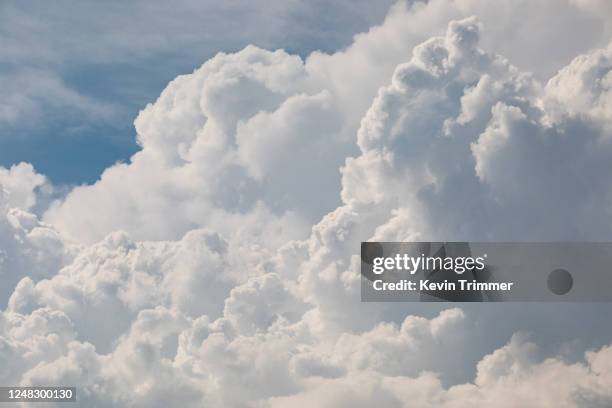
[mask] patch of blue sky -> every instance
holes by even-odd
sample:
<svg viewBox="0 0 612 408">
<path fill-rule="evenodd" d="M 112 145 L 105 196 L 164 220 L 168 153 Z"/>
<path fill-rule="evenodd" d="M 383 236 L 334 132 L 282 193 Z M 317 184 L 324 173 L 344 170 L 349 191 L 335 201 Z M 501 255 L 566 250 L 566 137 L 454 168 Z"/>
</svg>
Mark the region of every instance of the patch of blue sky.
<svg viewBox="0 0 612 408">
<path fill-rule="evenodd" d="M 145 31 L 140 37 L 133 29 L 115 26 L 121 22 L 104 18 L 104 7 L 94 13 L 81 6 L 63 13 L 36 1 L 1 6 L 7 19 L 0 35 L 9 45 L 0 55 L 0 79 L 11 86 L 0 93 L 8 112 L 15 115 L 16 120 L 0 120 L 0 166 L 8 166 L 23 161 L 31 162 L 38 171 L 48 176 L 54 184 L 78 184 L 95 182 L 105 168 L 119 161 L 127 161 L 138 148 L 133 122 L 140 109 L 157 98 L 168 82 L 180 74 L 191 72 L 219 51 L 232 52 L 251 44 L 271 49 L 283 48 L 304 58 L 313 51 L 333 52 L 350 44 L 352 36 L 383 20 L 392 0 L 378 2 L 317 0 L 312 2 L 279 5 L 275 18 L 264 16 L 253 5 L 241 8 L 240 13 L 204 2 L 199 5 L 185 1 L 176 4 L 185 10 L 155 14 L 155 20 L 149 26 L 139 23 Z M 155 12 L 151 2 L 125 8 L 125 13 L 146 15 Z"/>
</svg>

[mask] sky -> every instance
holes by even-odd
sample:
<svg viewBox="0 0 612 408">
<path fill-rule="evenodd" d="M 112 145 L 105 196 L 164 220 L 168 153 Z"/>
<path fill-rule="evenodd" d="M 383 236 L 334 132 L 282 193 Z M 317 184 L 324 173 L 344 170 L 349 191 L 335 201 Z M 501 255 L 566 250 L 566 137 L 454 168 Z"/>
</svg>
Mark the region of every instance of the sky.
<svg viewBox="0 0 612 408">
<path fill-rule="evenodd" d="M 369 241 L 612 241 L 612 187 L 609 180 L 612 152 L 612 7 L 604 0 L 436 0 L 416 2 L 402 0 L 394 4 L 362 2 L 180 2 L 172 9 L 160 2 L 50 3 L 1 3 L 2 70 L 0 210 L 0 384 L 67 384 L 77 386 L 79 407 L 307 407 L 413 406 L 426 407 L 602 407 L 612 405 L 612 333 L 609 303 L 360 303 L 359 243 Z"/>
<path fill-rule="evenodd" d="M 392 1 L 387 0 L 376 2 L 322 1 L 304 2 L 252 2 L 236 1 L 222 2 L 181 0 L 168 5 L 159 2 L 137 1 L 128 3 L 110 2 L 102 6 L 96 1 L 47 3 L 40 1 L 0 3 L 0 66 L 3 107 L 0 111 L 0 165 L 9 166 L 24 161 L 30 162 L 57 184 L 77 184 L 94 182 L 104 169 L 118 161 L 127 161 L 137 150 L 133 121 L 139 111 L 155 99 L 168 82 L 179 74 L 188 73 L 218 52 L 233 52 L 251 44 L 271 49 L 282 48 L 304 57 L 314 50 L 334 51 L 349 45 L 353 35 L 381 22 Z"/>
</svg>

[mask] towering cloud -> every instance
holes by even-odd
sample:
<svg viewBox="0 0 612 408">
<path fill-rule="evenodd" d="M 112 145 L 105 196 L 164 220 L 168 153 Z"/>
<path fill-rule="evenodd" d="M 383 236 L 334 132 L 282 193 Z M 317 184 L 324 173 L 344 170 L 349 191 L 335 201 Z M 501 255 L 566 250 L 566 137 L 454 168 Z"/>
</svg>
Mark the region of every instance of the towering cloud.
<svg viewBox="0 0 612 408">
<path fill-rule="evenodd" d="M 341 115 L 333 96 L 312 78 L 300 58 L 281 51 L 270 52 L 251 46 L 235 54 L 219 54 L 192 74 L 179 77 L 170 84 L 157 101 L 142 111 L 135 123 L 142 150 L 134 156 L 129 164 L 114 166 L 106 171 L 97 184 L 75 188 L 64 201 L 48 211 L 47 219 L 75 240 L 95 241 L 116 229 L 125 229 L 137 238 L 152 239 L 178 238 L 194 227 L 205 226 L 227 232 L 243 229 L 253 229 L 280 241 L 305 235 L 305 227 L 336 206 L 340 177 L 338 169 L 350 148 L 340 137 Z"/>
<path fill-rule="evenodd" d="M 94 185 L 77 187 L 45 213 L 46 224 L 23 209 L 10 209 L 6 197 L 0 213 L 0 240 L 7 249 L 0 267 L 14 282 L 2 300 L 7 305 L 0 317 L 0 383 L 17 376 L 21 384 L 77 384 L 81 406 L 369 406 L 374 403 L 392 406 L 598 406 L 612 402 L 611 332 L 604 331 L 599 342 L 590 342 L 569 358 L 557 357 L 555 347 L 542 351 L 523 334 L 510 335 L 526 321 L 567 330 L 560 309 L 584 316 L 589 306 L 504 306 L 503 315 L 472 307 L 446 309 L 429 304 L 422 318 L 392 304 L 359 303 L 359 242 L 366 240 L 455 239 L 610 239 L 612 192 L 606 176 L 610 161 L 610 47 L 579 56 L 544 85 L 538 79 L 548 68 L 529 75 L 486 47 L 496 44 L 497 26 L 487 35 L 487 19 L 503 19 L 488 2 L 433 0 L 426 5 L 398 6 L 383 25 L 358 38 L 349 49 L 334 55 L 313 54 L 306 62 L 283 51 L 269 52 L 251 46 L 235 54 L 219 54 L 190 75 L 178 77 L 135 121 L 142 150 L 128 163 L 110 167 Z M 29 170 L 25 188 L 17 205 L 33 206 L 32 190 L 44 181 Z M 571 322 L 579 331 L 605 318 L 601 313 Z M 417 29 L 428 22 L 438 27 L 446 29 L 428 39 Z M 469 10 L 483 16 L 448 20 Z M 575 6 L 591 10 L 595 3 L 581 2 Z M 541 2 L 535 8 L 546 11 L 550 2 Z M 571 18 L 566 8 L 560 18 Z M 536 38 L 534 47 L 547 43 Z"/>
<path fill-rule="evenodd" d="M 547 79 L 579 52 L 607 44 L 610 32 L 609 21 L 593 11 L 593 5 L 582 2 L 559 3 L 555 0 L 537 2 L 503 0 L 499 2 L 433 0 L 427 3 L 398 3 L 390 12 L 384 24 L 356 37 L 354 43 L 345 50 L 331 55 L 313 52 L 305 61 L 281 51 L 269 52 L 251 46 L 235 54 L 219 54 L 193 73 L 174 79 L 155 102 L 142 111 L 135 123 L 141 150 L 129 162 L 108 168 L 96 184 L 74 189 L 66 199 L 52 207 L 45 218 L 71 239 L 91 243 L 118 229 L 126 230 L 136 239 L 177 239 L 194 227 L 234 230 L 240 225 L 252 225 L 256 214 L 266 214 L 268 221 L 280 217 L 286 226 L 280 236 L 287 238 L 304 238 L 307 228 L 339 204 L 340 176 L 338 170 L 345 158 L 356 154 L 354 135 L 379 88 L 386 85 L 397 66 L 409 59 L 415 46 L 433 35 L 444 34 L 449 20 L 476 14 L 487 27 L 487 34 L 480 42 L 483 48 L 507 55 L 523 69 L 535 72 L 537 80 Z M 517 80 L 529 89 L 525 74 L 497 73 L 488 70 L 504 69 L 500 61 L 490 63 L 491 67 L 470 67 L 471 62 L 452 61 L 460 71 L 473 71 L 474 78 L 453 78 L 454 73 L 438 74 L 441 83 L 427 85 L 414 78 L 416 89 L 426 86 L 448 87 L 444 81 L 458 81 L 456 87 L 474 85 L 478 75 L 486 75 L 492 86 L 501 81 L 512 87 Z M 464 117 L 455 119 L 465 123 L 487 119 L 487 103 L 478 96 L 502 102 L 503 94 L 519 97 L 520 90 L 488 90 L 485 78 L 466 100 Z M 569 25 L 575 32 L 562 48 L 550 46 L 559 38 L 566 38 Z M 556 23 L 543 30 L 541 20 L 554 12 Z M 453 98 L 463 93 L 448 96 L 448 104 L 458 104 Z M 428 60 L 436 56 L 416 55 L 415 59 Z M 524 47 L 523 38 L 530 38 L 530 47 Z M 439 114 L 455 117 L 450 110 Z M 214 224 L 222 216 L 226 222 Z M 507 35 L 511 28 L 516 35 Z"/>
<path fill-rule="evenodd" d="M 466 19 L 461 23 L 451 23 L 446 38 L 434 38 L 416 47 L 411 61 L 398 67 L 389 86 L 383 88 L 363 120 L 357 139 L 363 154 L 349 161 L 344 169 L 343 198 L 346 203 L 386 205 L 399 213 L 410 207 L 419 217 L 396 226 L 409 229 L 405 234 L 418 230 L 427 238 L 443 240 L 482 239 L 539 240 L 606 239 L 610 236 L 610 225 L 600 220 L 610 218 L 612 192 L 606 176 L 612 151 L 608 113 L 610 57 L 609 50 L 601 50 L 578 58 L 551 80 L 544 89 L 530 75 L 522 73 L 502 57 L 483 53 L 477 46 L 479 34 L 476 21 Z"/>
</svg>

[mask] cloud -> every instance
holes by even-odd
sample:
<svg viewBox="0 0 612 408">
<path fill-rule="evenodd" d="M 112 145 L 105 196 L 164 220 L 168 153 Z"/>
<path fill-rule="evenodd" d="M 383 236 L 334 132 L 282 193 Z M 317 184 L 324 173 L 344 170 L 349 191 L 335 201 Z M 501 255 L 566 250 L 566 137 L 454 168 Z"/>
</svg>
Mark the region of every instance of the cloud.
<svg viewBox="0 0 612 408">
<path fill-rule="evenodd" d="M 7 168 L 0 167 L 0 186 L 4 191 L 4 200 L 6 205 L 12 208 L 19 208 L 26 211 L 31 209 L 36 205 L 40 195 L 47 195 L 51 193 L 53 188 L 48 182 L 47 178 L 43 175 L 36 172 L 31 164 L 23 162 Z"/>
<path fill-rule="evenodd" d="M 192 74 L 179 77 L 170 84 L 155 103 L 143 110 L 135 122 L 142 150 L 134 156 L 129 164 L 121 164 L 107 169 L 95 185 L 76 187 L 66 198 L 48 211 L 46 218 L 68 236 L 80 241 L 92 242 L 117 229 L 127 230 L 137 239 L 176 239 L 195 227 L 212 227 L 230 230 L 246 224 L 251 214 L 260 219 L 268 218 L 267 228 L 284 225 L 282 234 L 289 239 L 304 236 L 305 227 L 338 204 L 337 192 L 340 181 L 338 169 L 349 149 L 339 138 L 339 115 L 332 96 L 311 78 L 300 58 L 281 51 L 269 52 L 251 46 L 235 54 L 219 54 Z M 222 217 L 227 220 L 222 224 L 213 224 Z M 293 181 L 299 176 L 301 180 L 299 186 Z M 313 168 L 313 161 L 320 163 Z"/>
<path fill-rule="evenodd" d="M 604 51 L 597 51 L 591 56 L 580 56 L 543 88 L 530 75 L 522 73 L 502 57 L 485 53 L 477 47 L 478 27 L 474 20 L 464 20 L 460 23 L 451 23 L 445 37 L 434 38 L 416 47 L 411 61 L 398 67 L 389 86 L 382 88 L 363 120 L 357 137 L 362 155 L 348 160 L 343 172 L 343 201 L 354 207 L 372 203 L 396 212 L 408 208 L 419 213 L 419 218 L 410 225 L 397 224 L 397 228 L 408 228 L 411 235 L 417 231 L 426 239 L 549 240 L 606 239 L 611 228 L 599 220 L 609 218 L 611 192 L 605 176 L 611 154 L 608 120 L 604 113 L 609 91 L 605 85 L 609 69 Z M 578 112 L 575 107 L 580 101 L 568 96 L 575 91 L 591 103 Z M 588 92 L 572 88 L 577 81 L 584 87 L 603 85 Z M 584 62 L 598 60 L 599 65 Z"/>
<path fill-rule="evenodd" d="M 312 72 L 329 78 L 333 89 L 343 94 L 341 105 L 354 110 L 344 125 L 354 127 L 346 133 L 350 142 L 362 116 L 379 87 L 385 84 L 396 65 L 408 58 L 413 47 L 430 36 L 442 34 L 449 20 L 476 15 L 489 27 L 489 35 L 482 39 L 484 48 L 507 56 L 523 70 L 535 72 L 540 81 L 547 79 L 578 54 L 603 45 L 610 37 L 609 8 L 598 1 L 548 0 L 538 2 L 505 0 L 494 5 L 472 0 L 399 1 L 381 26 L 377 27 L 393 1 L 319 1 L 307 3 L 288 1 L 258 3 L 239 1 L 222 3 L 206 1 L 181 0 L 168 7 L 161 2 L 137 1 L 120 8 L 87 1 L 76 7 L 65 2 L 43 7 L 22 3 L 4 4 L 0 23 L 7 31 L 0 35 L 4 47 L 0 52 L 2 79 L 1 96 L 6 103 L 0 109 L 0 121 L 3 125 L 0 140 L 5 165 L 24 160 L 31 161 L 56 183 L 93 183 L 105 168 L 118 161 L 125 161 L 139 148 L 133 141 L 132 119 L 144 105 L 158 95 L 162 86 L 179 73 L 190 72 L 194 66 L 215 55 L 219 50 L 236 51 L 250 44 L 269 49 L 282 48 L 305 57 L 317 49 L 334 55 L 314 52 Z M 58 159 L 49 160 L 34 152 L 40 143 Z M 549 46 L 562 37 L 564 47 Z M 54 135 L 54 143 L 46 139 L 49 134 Z M 24 150 L 24 143 L 33 148 Z M 95 157 L 94 162 L 83 157 Z"/>
<path fill-rule="evenodd" d="M 310 383 L 308 390 L 293 396 L 272 398 L 261 406 L 277 407 L 290 405 L 297 407 L 316 405 L 324 407 L 367 406 L 383 403 L 387 406 L 452 407 L 483 407 L 493 405 L 502 407 L 531 406 L 545 407 L 554 406 L 604 406 L 610 404 L 612 397 L 609 391 L 609 372 L 600 370 L 603 362 L 609 361 L 611 349 L 605 348 L 587 353 L 583 362 L 568 363 L 556 358 L 539 361 L 533 359 L 533 352 L 536 346 L 517 334 L 506 345 L 483 358 L 478 365 L 477 374 L 473 383 L 459 384 L 444 389 L 437 377 L 431 373 L 423 373 L 416 377 L 398 376 L 383 376 L 375 371 L 363 371 L 338 379 L 321 379 Z"/>
<path fill-rule="evenodd" d="M 74 245 L 66 243 L 59 233 L 50 226 L 39 221 L 35 215 L 18 208 L 9 208 L 9 199 L 4 191 L 0 188 L 0 275 L 3 283 L 0 288 L 0 305 L 4 308 L 9 297 L 16 285 L 24 277 L 30 282 L 54 275 L 65 264 L 70 262 L 78 248 Z M 24 182 L 20 187 L 27 187 L 28 181 L 34 180 L 34 186 L 44 178 L 30 177 L 35 175 L 28 171 L 32 169 L 27 166 L 13 167 L 7 174 L 11 177 L 24 176 L 18 178 Z M 25 205 L 29 205 L 29 191 Z M 18 195 L 14 196 L 19 199 Z"/>
<path fill-rule="evenodd" d="M 0 234 L 16 287 L 0 317 L 0 352 L 7 365 L 0 375 L 17 375 L 21 384 L 77 384 L 82 406 L 347 406 L 503 406 L 604 406 L 611 401 L 609 332 L 602 332 L 599 345 L 581 345 L 581 357 L 567 360 L 556 348 L 605 317 L 599 304 L 590 318 L 568 319 L 563 309 L 583 317 L 589 306 L 506 305 L 443 310 L 445 305 L 412 305 L 414 313 L 392 304 L 359 303 L 359 242 L 371 239 L 553 239 L 609 237 L 610 190 L 604 176 L 609 162 L 608 51 L 600 50 L 578 57 L 544 86 L 503 57 L 482 48 L 487 25 L 474 17 L 449 21 L 438 0 L 409 9 L 398 6 L 384 25 L 357 39 L 352 47 L 335 55 L 316 54 L 304 61 L 285 52 L 248 47 L 238 53 L 217 55 L 192 74 L 179 77 L 135 120 L 142 149 L 130 162 L 109 168 L 95 185 L 78 187 L 48 210 L 42 223 L 35 215 L 1 206 Z M 406 33 L 401 21 L 429 17 L 445 20 L 446 32 L 428 39 L 399 42 Z M 529 324 L 563 331 L 544 352 L 521 334 L 506 336 Z M 23 248 L 34 251 L 44 268 L 32 275 Z M 346 74 L 344 83 L 337 78 L 353 60 L 363 64 Z M 375 66 L 377 48 L 382 55 L 399 53 Z M 77 249 L 64 236 L 83 244 Z M 35 246 L 40 233 L 46 245 Z"/>
<path fill-rule="evenodd" d="M 546 86 L 546 99 L 547 107 L 554 120 L 561 121 L 563 117 L 574 118 L 579 117 L 588 118 L 606 126 L 610 120 L 610 111 L 612 80 L 612 44 L 606 48 L 597 50 L 590 53 L 578 56 L 567 66 L 560 70 L 558 74 L 550 80 Z"/>
<path fill-rule="evenodd" d="M 13 132 L 7 132 L 1 137 L 11 138 L 13 133 L 32 133 L 39 128 L 47 129 L 57 122 L 66 127 L 112 125 L 117 131 L 132 118 L 122 113 L 127 110 L 132 114 L 140 104 L 157 94 L 159 84 L 222 50 L 237 50 L 253 42 L 272 49 L 283 45 L 305 53 L 324 46 L 331 50 L 349 43 L 353 34 L 381 20 L 391 0 L 386 0 L 373 5 L 369 2 L 325 2 L 307 5 L 293 1 L 248 3 L 242 2 L 225 3 L 182 0 L 169 7 L 162 2 L 137 1 L 127 6 L 100 5 L 90 1 L 75 7 L 67 2 L 41 7 L 25 4 L 4 4 L 0 24 L 7 29 L 0 36 L 4 46 L 0 53 L 2 75 L 1 94 L 6 103 L 0 110 L 0 123 Z M 329 21 L 319 19 L 322 8 L 328 13 Z M 316 20 L 319 30 L 311 29 Z M 91 44 L 95 44 L 96 51 L 92 53 Z"/>
<path fill-rule="evenodd" d="M 0 84 L 2 88 L 2 96 L 6 102 L 0 110 L 0 121 L 8 129 L 26 131 L 38 126 L 54 117 L 56 121 L 65 120 L 82 120 L 86 118 L 91 121 L 108 121 L 117 117 L 117 109 L 110 104 L 78 92 L 52 73 L 42 70 L 33 68 L 31 69 L 20 69 L 18 73 L 8 72 L 3 74 Z"/>
<path fill-rule="evenodd" d="M 256 268 L 266 251 L 253 252 L 253 260 L 248 260 L 249 248 L 235 248 L 217 234 L 202 230 L 194 230 L 177 242 L 144 243 L 131 241 L 124 233 L 111 234 L 103 241 L 80 252 L 74 260 L 51 278 L 40 282 L 33 286 L 28 278 L 21 282 L 9 300 L 9 310 L 26 314 L 35 308 L 46 307 L 61 311 L 69 316 L 81 338 L 95 345 L 98 350 L 108 350 L 142 310 L 162 306 L 178 311 L 185 316 L 195 317 L 205 314 L 215 319 L 223 312 L 223 303 L 233 287 L 247 279 L 248 274 L 240 268 Z"/>
<path fill-rule="evenodd" d="M 446 0 L 437 0 L 425 4 L 398 4 L 391 10 L 384 23 L 357 37 L 351 47 L 333 54 L 313 53 L 305 61 L 281 51 L 269 52 L 251 46 L 235 54 L 219 54 L 193 73 L 171 81 L 158 100 L 142 111 L 135 122 L 141 149 L 129 162 L 108 168 L 96 184 L 78 187 L 44 217 L 70 238 L 91 243 L 120 228 L 138 239 L 177 239 L 194 227 L 213 227 L 211 220 L 223 217 L 243 224 L 243 216 L 256 209 L 295 220 L 284 236 L 290 238 L 304 237 L 306 225 L 311 225 L 339 204 L 340 177 L 337 171 L 344 159 L 357 154 L 353 140 L 362 120 L 376 121 L 371 103 L 380 88 L 386 86 L 396 67 L 409 59 L 414 47 L 413 63 L 395 72 L 394 85 L 417 88 L 431 87 L 418 102 L 407 89 L 396 92 L 398 99 L 403 91 L 407 100 L 397 100 L 398 109 L 409 109 L 403 102 L 417 103 L 426 114 L 412 121 L 410 130 L 424 135 L 445 120 L 446 132 L 465 133 L 480 131 L 496 101 L 538 112 L 539 82 L 570 61 L 570 55 L 552 56 L 551 34 L 536 27 L 537 20 L 502 14 L 511 4 L 490 5 L 485 2 L 464 1 L 447 4 Z M 482 55 L 481 67 L 469 62 L 467 56 L 451 55 L 447 62 L 462 72 L 441 72 L 435 52 L 469 52 L 469 44 L 445 50 L 445 45 L 436 46 L 430 42 L 415 47 L 433 34 L 442 34 L 450 18 L 468 16 L 473 12 L 487 28 L 486 34 L 478 37 L 478 47 L 508 54 L 525 68 L 537 72 L 534 78 L 512 66 L 501 57 Z M 607 24 L 575 4 L 541 2 L 536 7 L 538 16 L 554 10 L 559 19 L 569 24 L 551 26 L 556 40 L 570 23 L 580 28 L 573 45 L 561 48 L 572 54 L 602 43 Z M 536 66 L 534 57 L 524 62 L 523 42 L 509 35 L 501 22 L 511 21 L 517 33 L 540 32 L 541 36 L 532 36 L 530 49 L 544 57 L 536 61 L 554 61 L 554 67 Z M 466 144 L 454 137 L 464 158 L 463 171 L 470 171 L 472 159 Z M 497 210 L 472 208 L 473 217 L 485 210 L 488 218 L 498 217 Z M 456 93 L 434 100 L 435 89 L 452 91 L 456 85 Z M 386 194 L 388 183 L 377 181 L 380 194 Z M 532 7 L 531 2 L 519 2 L 516 7 Z M 451 200 L 440 196 L 430 205 Z M 547 106 L 545 114 L 552 116 L 555 109 Z M 445 217 L 446 207 L 435 215 Z M 473 183 L 465 189 L 479 189 Z M 378 97 L 390 101 L 395 96 Z M 545 93 L 552 95 L 552 84 Z M 347 180 L 342 189 L 350 188 Z"/>
</svg>

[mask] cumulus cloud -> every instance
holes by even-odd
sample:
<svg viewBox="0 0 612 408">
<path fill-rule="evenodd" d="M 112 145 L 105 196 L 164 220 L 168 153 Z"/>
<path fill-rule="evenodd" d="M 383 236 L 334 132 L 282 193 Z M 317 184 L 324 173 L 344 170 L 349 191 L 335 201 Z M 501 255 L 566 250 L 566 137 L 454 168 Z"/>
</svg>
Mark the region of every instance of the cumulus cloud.
<svg viewBox="0 0 612 408">
<path fill-rule="evenodd" d="M 130 163 L 109 167 L 96 184 L 78 188 L 48 212 L 46 218 L 67 236 L 90 243 L 117 229 L 127 230 L 137 239 L 176 239 L 194 227 L 210 227 L 211 220 L 223 217 L 237 220 L 229 225 L 245 222 L 235 213 L 246 214 L 260 202 L 265 210 L 295 219 L 295 226 L 285 233 L 287 238 L 304 237 L 304 224 L 311 225 L 338 205 L 339 167 L 346 157 L 355 155 L 354 134 L 380 87 L 386 85 L 397 66 L 409 59 L 414 47 L 434 34 L 443 34 L 450 19 L 476 14 L 484 24 L 491 21 L 479 45 L 507 55 L 544 80 L 581 51 L 602 44 L 607 23 L 573 3 L 541 2 L 535 6 L 530 2 L 506 2 L 494 5 L 485 2 L 436 0 L 428 3 L 396 4 L 383 24 L 356 38 L 350 47 L 334 54 L 313 53 L 304 61 L 281 51 L 271 53 L 251 46 L 236 54 L 219 54 L 192 74 L 179 77 L 170 83 L 156 102 L 142 111 L 135 123 L 142 151 L 133 156 Z M 438 90 L 448 89 L 452 80 L 457 87 L 470 85 L 480 75 L 484 76 L 471 92 L 466 92 L 462 116 L 454 118 L 457 102 L 450 94 L 446 107 L 438 105 L 439 120 L 456 120 L 459 127 L 486 119 L 492 101 L 502 101 L 504 97 L 529 99 L 529 92 L 538 94 L 524 74 L 508 65 L 505 74 L 502 61 L 490 62 L 488 67 L 469 66 L 468 56 L 462 61 L 448 60 L 465 74 L 472 69 L 474 78 L 453 78 L 453 71 L 439 77 Z M 538 19 L 524 16 L 548 15 L 553 9 L 558 20 L 568 23 L 551 25 L 552 33 L 542 31 Z M 550 47 L 551 43 L 577 24 L 580 30 L 565 47 Z M 530 48 L 553 66 L 541 67 L 531 56 L 526 61 L 523 39 L 530 37 Z M 435 55 L 414 55 L 415 61 L 431 59 L 425 69 L 436 69 Z M 506 16 L 508 9 L 519 10 L 523 7 L 531 9 L 525 14 Z M 418 46 L 415 53 L 433 51 L 431 44 Z M 508 36 L 506 22 L 514 27 L 518 36 Z M 554 56 L 549 53 L 561 49 L 568 55 Z M 428 80 L 415 77 L 404 81 Z M 470 52 L 464 46 L 459 52 Z M 527 33 L 543 33 L 537 37 Z"/>
<path fill-rule="evenodd" d="M 131 163 L 118 165 L 105 171 L 100 181 L 93 185 L 75 188 L 66 199 L 49 210 L 45 218 L 68 236 L 80 241 L 92 242 L 117 229 L 124 229 L 139 239 L 176 239 L 195 227 L 213 227 L 225 231 L 249 227 L 258 220 L 266 220 L 266 229 L 280 233 L 285 240 L 305 235 L 305 228 L 337 205 L 340 180 L 338 169 L 350 149 L 340 138 L 340 122 L 338 108 L 332 96 L 311 78 L 301 59 L 281 51 L 270 52 L 251 46 L 236 54 L 220 54 L 206 63 L 192 74 L 179 77 L 170 84 L 155 103 L 143 110 L 135 122 L 142 150 L 133 157 Z"/>
<path fill-rule="evenodd" d="M 71 244 L 67 244 L 57 231 L 47 224 L 40 222 L 36 216 L 19 208 L 10 208 L 7 194 L 0 190 L 0 275 L 2 282 L 0 289 L 0 307 L 4 308 L 10 295 L 18 282 L 24 277 L 31 282 L 55 275 L 59 268 L 69 262 L 73 257 L 78 248 Z"/>
<path fill-rule="evenodd" d="M 23 210 L 31 210 L 37 203 L 40 197 L 49 195 L 53 188 L 44 175 L 37 173 L 31 164 L 23 162 L 7 168 L 0 167 L 0 186 L 3 190 L 5 205 L 12 208 L 19 208 Z"/>
<path fill-rule="evenodd" d="M 353 206 L 371 203 L 400 211 L 404 206 L 418 211 L 419 217 L 410 225 L 398 224 L 398 228 L 411 228 L 420 232 L 422 237 L 434 239 L 516 239 L 606 239 L 610 232 L 609 224 L 600 221 L 610 217 L 611 192 L 605 176 L 611 154 L 609 126 L 602 107 L 608 97 L 606 52 L 597 51 L 591 56 L 579 57 L 543 88 L 531 75 L 522 73 L 502 57 L 485 53 L 477 47 L 479 35 L 478 26 L 474 20 L 465 20 L 460 23 L 451 23 L 446 36 L 432 39 L 416 47 L 411 61 L 398 67 L 389 86 L 382 88 L 363 121 L 357 138 L 362 155 L 348 160 L 343 172 L 343 200 Z M 580 102 L 570 97 L 574 83 L 584 81 L 591 85 L 579 85 L 578 92 L 592 104 L 575 111 Z M 597 60 L 600 70 L 582 60 Z M 580 87 L 598 87 L 582 93 Z M 563 98 L 571 99 L 573 103 L 565 104 Z M 541 106 L 555 106 L 551 111 Z M 568 82 L 567 90 L 560 84 Z"/>
<path fill-rule="evenodd" d="M 569 407 L 588 406 L 606 406 L 612 402 L 608 381 L 609 375 L 608 369 L 601 366 L 608 366 L 611 351 L 609 347 L 587 353 L 583 362 L 569 363 L 553 357 L 540 361 L 533 359 L 534 345 L 518 334 L 506 345 L 483 358 L 478 364 L 476 377 L 472 383 L 458 384 L 448 388 L 443 387 L 437 377 L 431 373 L 423 373 L 416 377 L 400 376 L 384 376 L 375 371 L 355 372 L 348 376 L 338 379 L 321 379 L 310 383 L 307 391 L 292 396 L 272 398 L 261 406 L 277 407 L 286 406 L 304 407 L 314 405 L 328 407 L 370 406 L 383 403 L 387 406 L 400 407 L 404 406 L 435 407 L 484 407 L 493 405 L 503 407 L 529 406 L 542 407 L 565 406 Z"/>
<path fill-rule="evenodd" d="M 265 251 L 253 252 L 253 260 L 248 260 L 249 248 L 235 248 L 217 234 L 202 230 L 194 230 L 177 242 L 142 243 L 132 241 L 123 233 L 110 234 L 104 241 L 80 252 L 74 260 L 51 278 L 34 284 L 27 278 L 21 282 L 9 300 L 9 310 L 26 314 L 41 306 L 63 311 L 75 325 L 80 337 L 96 345 L 99 350 L 108 350 L 113 343 L 130 325 L 141 310 L 162 306 L 179 311 L 185 316 L 196 317 L 204 314 L 216 319 L 223 310 L 223 302 L 229 295 L 232 288 L 252 274 L 247 268 L 255 268 L 265 255 Z"/>
<path fill-rule="evenodd" d="M 21 209 L 0 208 L 0 237 L 13 281 L 5 309 L 0 316 L 0 354 L 7 363 L 0 375 L 27 384 L 76 384 L 82 406 L 364 406 L 379 404 L 391 406 L 606 406 L 612 401 L 611 348 L 600 344 L 576 360 L 543 352 L 525 336 L 516 333 L 506 344 L 491 340 L 499 326 L 514 332 L 525 320 L 567 326 L 524 306 L 504 320 L 469 307 L 436 311 L 430 304 L 425 318 L 396 305 L 359 303 L 359 242 L 371 239 L 595 239 L 610 237 L 610 188 L 604 177 L 611 157 L 609 131 L 609 48 L 579 56 L 545 85 L 500 55 L 486 51 L 486 20 L 493 9 L 482 2 L 456 2 L 449 14 L 482 9 L 484 23 L 474 17 L 450 21 L 441 0 L 397 9 L 384 25 L 357 39 L 352 47 L 335 55 L 316 54 L 304 61 L 283 51 L 268 52 L 252 46 L 237 53 L 217 55 L 192 74 L 179 77 L 135 121 L 142 149 L 130 162 L 109 168 L 95 185 L 78 187 L 45 214 L 45 223 Z M 446 31 L 428 39 L 408 35 L 404 19 L 425 24 L 427 15 L 445 22 Z M 363 71 L 345 69 L 352 62 L 361 60 Z M 75 249 L 64 237 L 80 242 L 94 242 Z M 376 70 L 376 49 L 386 56 Z M 464 370 L 461 381 L 451 374 Z M 28 197 L 38 181 L 26 188 Z"/>
</svg>

